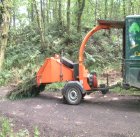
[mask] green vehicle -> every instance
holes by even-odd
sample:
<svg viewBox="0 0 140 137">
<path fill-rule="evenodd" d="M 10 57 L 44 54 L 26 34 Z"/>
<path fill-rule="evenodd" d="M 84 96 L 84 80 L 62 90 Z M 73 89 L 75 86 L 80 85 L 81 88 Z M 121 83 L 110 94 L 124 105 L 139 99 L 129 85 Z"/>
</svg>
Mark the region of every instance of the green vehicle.
<svg viewBox="0 0 140 137">
<path fill-rule="evenodd" d="M 123 65 L 123 84 L 125 88 L 129 88 L 130 86 L 138 88 L 140 88 L 140 15 L 131 15 L 126 17 L 125 21 L 116 21 L 102 20 L 98 20 L 99 25 L 102 25 L 109 26 L 109 28 L 112 28 L 123 29 Z"/>
<path fill-rule="evenodd" d="M 132 16 L 127 16 L 125 21 L 124 34 L 124 42 L 123 49 L 124 57 L 123 55 L 124 60 L 123 73 L 124 85 L 126 86 L 130 86 L 140 88 L 140 15 L 130 15 Z"/>
</svg>

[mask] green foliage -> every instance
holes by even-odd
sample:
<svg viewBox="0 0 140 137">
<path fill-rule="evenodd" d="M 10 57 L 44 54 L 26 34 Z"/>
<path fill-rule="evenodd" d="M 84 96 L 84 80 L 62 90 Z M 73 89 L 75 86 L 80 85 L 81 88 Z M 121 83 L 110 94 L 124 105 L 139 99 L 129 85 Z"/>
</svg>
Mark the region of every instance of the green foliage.
<svg viewBox="0 0 140 137">
<path fill-rule="evenodd" d="M 118 86 L 110 90 L 111 92 L 116 93 L 122 95 L 140 95 L 140 93 L 139 89 L 135 88 L 131 88 L 126 90 L 127 89 L 122 88 L 122 86 Z"/>
<path fill-rule="evenodd" d="M 13 136 L 11 127 L 9 122 L 8 119 L 3 118 L 1 121 L 1 128 L 0 133 L 0 137 Z"/>
<path fill-rule="evenodd" d="M 91 39 L 86 47 L 86 53 L 85 51 L 86 58 L 85 62 L 87 67 L 91 70 L 96 70 L 98 72 L 99 70 L 104 71 L 106 67 L 111 66 L 112 66 L 112 68 L 117 65 L 120 66 L 122 55 L 122 48 L 120 39 L 121 39 L 120 37 L 116 38 L 116 34 L 109 36 L 107 33 L 105 37 L 103 32 L 101 32 L 94 35 L 94 39 L 91 38 Z M 118 33 L 122 33 L 121 31 Z M 116 43 L 117 42 L 119 43 Z"/>
<path fill-rule="evenodd" d="M 26 129 L 20 129 L 18 133 L 16 133 L 17 135 L 16 136 L 19 137 L 30 137 L 29 131 Z M 15 136 L 14 136 L 14 137 L 15 137 Z"/>
<path fill-rule="evenodd" d="M 39 86 L 39 88 L 36 84 L 36 77 L 34 76 L 30 76 L 32 77 L 27 77 L 25 80 L 18 84 L 18 86 L 14 89 L 8 92 L 10 93 L 7 94 L 7 98 L 9 98 L 11 100 L 21 99 L 23 98 L 34 97 L 38 95 L 42 90 L 43 88 L 43 91 L 45 87 L 43 86 Z"/>
<path fill-rule="evenodd" d="M 65 83 L 64 82 L 62 83 L 53 83 L 45 86 L 47 87 L 45 88 L 47 92 L 48 91 L 55 91 L 60 90 L 64 87 Z"/>
<path fill-rule="evenodd" d="M 0 2 L 0 25 L 1 25 L 3 20 L 2 17 L 3 10 L 3 6 Z"/>
<path fill-rule="evenodd" d="M 13 126 L 13 124 L 9 119 L 5 118 L 0 118 L 0 137 L 30 137 L 31 136 L 28 130 L 26 129 L 20 129 L 17 133 L 17 130 L 15 133 Z M 36 127 L 35 126 L 34 131 L 33 135 L 34 133 L 34 137 L 39 137 L 40 135 L 39 129 Z"/>
<path fill-rule="evenodd" d="M 10 82 L 12 80 L 13 76 L 13 74 L 7 70 L 3 70 L 5 71 L 0 72 L 0 85 L 5 85 L 5 84 Z"/>
<path fill-rule="evenodd" d="M 38 69 L 40 65 L 44 60 L 46 52 L 45 54 L 42 54 L 40 51 L 39 40 L 38 35 L 36 31 L 34 31 L 32 27 L 28 26 L 29 27 L 25 27 L 25 29 L 20 29 L 20 31 L 11 30 L 10 34 L 11 36 L 9 40 L 9 44 L 6 51 L 6 58 L 4 64 L 4 70 L 0 72 L 0 85 L 2 85 L 8 83 L 9 81 L 13 82 L 17 82 L 21 80 L 25 80 L 28 77 L 32 76 Z"/>
<path fill-rule="evenodd" d="M 46 37 L 49 41 L 49 43 L 50 49 L 42 53 L 40 50 L 39 42 L 40 43 L 38 32 L 35 28 L 34 26 L 27 26 L 23 28 L 19 28 L 18 31 L 14 29 L 10 30 L 10 35 L 9 44 L 6 51 L 6 58 L 4 64 L 4 71 L 0 72 L 0 85 L 6 84 L 7 83 L 11 81 L 11 82 L 15 82 L 17 83 L 22 80 L 26 80 L 27 77 L 31 77 L 34 73 L 38 71 L 38 69 L 43 62 L 46 57 L 52 56 L 56 53 L 60 55 L 63 50 L 63 55 L 72 60 L 76 62 L 78 61 L 79 48 L 82 40 L 81 35 L 77 34 L 76 30 L 72 27 L 71 30 L 71 34 L 67 35 L 65 28 L 65 26 L 63 26 L 58 23 L 55 23 L 49 26 L 48 27 L 48 31 L 47 29 Z M 122 55 L 121 54 L 121 49 L 119 43 L 115 45 L 119 38 L 116 37 L 117 34 L 111 35 L 109 38 L 108 35 L 104 37 L 104 32 L 101 32 L 94 35 L 94 38 L 91 38 L 88 43 L 86 47 L 85 56 L 85 63 L 88 69 L 92 71 L 95 71 L 104 70 L 105 67 L 117 64 L 119 63 Z M 83 38 L 85 34 L 83 30 L 83 34 Z M 58 33 L 55 33 L 56 29 Z M 59 27 L 57 26 L 60 25 Z"/>
<path fill-rule="evenodd" d="M 57 21 L 53 22 L 50 24 L 49 25 L 47 29 L 47 33 L 52 36 L 55 37 L 61 37 L 65 34 L 63 33 L 66 32 L 66 26 L 61 24 L 60 22 L 56 20 Z"/>
<path fill-rule="evenodd" d="M 22 28 L 18 28 L 18 31 L 14 29 L 11 29 L 10 34 L 9 44 L 6 51 L 6 59 L 4 63 L 4 68 L 5 68 L 3 72 L 0 72 L 0 85 L 2 85 L 11 81 L 16 82 L 27 79 L 25 77 L 29 77 L 37 71 L 40 65 L 44 60 L 45 57 L 54 55 L 54 53 L 58 53 L 59 55 L 63 50 L 64 52 L 64 56 L 65 56 L 72 60 L 77 62 L 79 49 L 82 40 L 81 39 L 81 35 L 77 33 L 73 26 L 72 28 L 71 26 L 71 34 L 67 35 L 66 31 L 66 27 L 58 23 L 54 23 L 49 26 L 47 30 L 46 37 L 49 41 L 51 49 L 50 50 L 46 50 L 44 55 L 41 53 L 39 43 L 40 43 L 40 39 L 38 34 L 38 30 L 36 30 L 34 24 Z M 104 69 L 106 67 L 105 66 L 109 65 L 117 60 L 122 56 L 118 54 L 120 48 L 114 46 L 114 41 L 115 43 L 116 39 L 113 34 L 112 36 L 112 42 L 105 36 L 103 36 L 103 33 L 99 33 L 99 34 L 94 36 L 93 40 L 92 37 L 87 45 L 85 55 L 86 59 L 85 62 L 87 66 L 90 70 L 97 70 L 100 68 Z M 113 58 L 114 54 L 116 57 Z M 85 33 L 82 34 L 85 35 Z"/>
<path fill-rule="evenodd" d="M 40 133 L 38 127 L 35 127 L 34 130 L 34 137 L 40 137 Z"/>
</svg>

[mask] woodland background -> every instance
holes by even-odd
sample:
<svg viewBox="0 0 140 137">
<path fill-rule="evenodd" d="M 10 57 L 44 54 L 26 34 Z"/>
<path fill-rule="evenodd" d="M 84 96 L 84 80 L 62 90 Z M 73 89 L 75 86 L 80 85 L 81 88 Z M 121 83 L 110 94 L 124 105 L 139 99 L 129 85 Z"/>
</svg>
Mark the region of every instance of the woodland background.
<svg viewBox="0 0 140 137">
<path fill-rule="evenodd" d="M 38 69 L 43 62 L 46 57 L 52 56 L 56 53 L 61 54 L 63 50 L 63 55 L 72 60 L 77 62 L 78 56 L 79 48 L 83 38 L 90 29 L 97 25 L 97 19 L 124 20 L 127 15 L 136 14 L 140 14 L 140 4 L 139 0 L 72 0 L 0 0 L 0 85 L 11 83 L 17 83 L 23 80 L 27 77 L 31 77 Z M 85 63 L 90 70 L 94 70 L 99 73 L 111 69 L 121 69 L 122 53 L 122 30 L 115 30 L 107 31 L 103 30 L 94 35 L 89 41 L 86 48 L 85 55 L 86 58 Z"/>
</svg>

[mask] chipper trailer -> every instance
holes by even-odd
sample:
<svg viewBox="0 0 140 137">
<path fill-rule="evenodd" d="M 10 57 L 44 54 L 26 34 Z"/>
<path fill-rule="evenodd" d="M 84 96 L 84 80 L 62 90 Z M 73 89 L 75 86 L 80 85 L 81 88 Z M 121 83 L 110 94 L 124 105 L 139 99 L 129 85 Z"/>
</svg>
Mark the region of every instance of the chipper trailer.
<svg viewBox="0 0 140 137">
<path fill-rule="evenodd" d="M 123 67 L 123 85 L 126 87 L 132 86 L 135 87 L 140 88 L 140 15 L 135 16 L 135 15 L 131 16 L 127 16 L 125 20 L 126 21 L 116 21 L 102 20 L 98 20 L 98 25 L 90 31 L 88 32 L 83 41 L 80 47 L 78 63 L 74 63 L 70 60 L 64 57 L 60 57 L 59 55 L 55 55 L 54 57 L 47 58 L 44 63 L 40 68 L 36 75 L 36 84 L 30 88 L 31 94 L 32 92 L 37 93 L 38 93 L 43 90 L 46 84 L 48 84 L 56 82 L 67 82 L 62 90 L 63 99 L 69 104 L 75 105 L 80 103 L 81 99 L 87 94 L 89 94 L 93 92 L 94 91 L 100 91 L 104 94 L 107 93 L 107 92 L 109 88 L 108 84 L 98 84 L 98 81 L 97 76 L 95 71 L 91 73 L 85 68 L 84 63 L 84 53 L 86 45 L 87 42 L 92 35 L 96 32 L 103 29 L 108 30 L 112 28 L 122 29 L 123 35 L 123 63 L 122 61 Z M 18 93 L 21 93 L 21 90 L 19 90 Z"/>
</svg>

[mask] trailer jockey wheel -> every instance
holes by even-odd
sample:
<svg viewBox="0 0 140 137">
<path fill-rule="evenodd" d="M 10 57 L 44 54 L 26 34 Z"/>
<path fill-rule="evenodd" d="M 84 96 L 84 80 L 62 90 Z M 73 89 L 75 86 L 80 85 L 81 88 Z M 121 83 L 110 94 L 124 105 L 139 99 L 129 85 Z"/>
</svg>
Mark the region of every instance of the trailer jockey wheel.
<svg viewBox="0 0 140 137">
<path fill-rule="evenodd" d="M 122 85 L 125 90 L 126 90 L 130 89 L 130 85 L 129 84 L 123 83 L 123 85 Z"/>
<path fill-rule="evenodd" d="M 105 87 L 107 86 L 104 84 L 100 84 L 100 88 L 103 88 L 100 90 L 104 96 L 107 92 L 109 92 L 109 89 Z"/>
<path fill-rule="evenodd" d="M 64 86 L 64 91 L 65 91 L 64 95 L 66 100 L 68 104 L 75 105 L 79 104 L 80 103 L 82 98 L 82 94 L 80 90 L 77 86 L 73 85 L 75 86 L 70 85 L 65 87 Z"/>
</svg>

